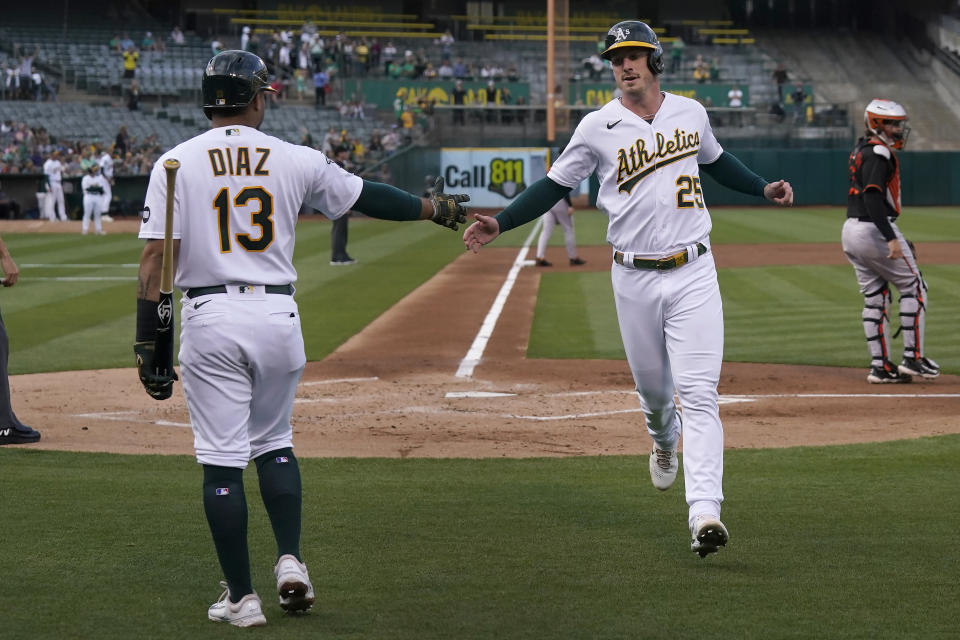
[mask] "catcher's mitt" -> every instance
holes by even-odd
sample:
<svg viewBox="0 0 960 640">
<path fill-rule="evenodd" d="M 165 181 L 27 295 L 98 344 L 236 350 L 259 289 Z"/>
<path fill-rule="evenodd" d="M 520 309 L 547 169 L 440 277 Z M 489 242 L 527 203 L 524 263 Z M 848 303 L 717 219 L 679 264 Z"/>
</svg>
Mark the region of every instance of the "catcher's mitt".
<svg viewBox="0 0 960 640">
<path fill-rule="evenodd" d="M 434 212 L 430 219 L 437 224 L 458 231 L 458 223 L 465 223 L 466 208 L 459 204 L 470 200 L 469 195 L 463 194 L 444 194 L 444 177 L 437 177 L 432 190 L 432 194 L 429 198 L 433 206 Z"/>
</svg>

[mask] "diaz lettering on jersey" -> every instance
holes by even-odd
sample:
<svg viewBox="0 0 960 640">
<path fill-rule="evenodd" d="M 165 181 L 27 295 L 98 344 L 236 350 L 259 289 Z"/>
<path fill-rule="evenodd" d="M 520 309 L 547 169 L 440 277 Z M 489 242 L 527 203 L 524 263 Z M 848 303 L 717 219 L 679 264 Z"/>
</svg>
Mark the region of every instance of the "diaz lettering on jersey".
<svg viewBox="0 0 960 640">
<path fill-rule="evenodd" d="M 223 149 L 217 148 L 207 149 L 214 177 L 226 175 L 235 176 L 249 176 L 253 175 L 264 176 L 270 175 L 265 165 L 271 150 L 267 148 L 256 148 L 257 162 L 251 173 L 251 155 L 248 147 L 239 147 L 235 149 L 228 147 Z"/>
<path fill-rule="evenodd" d="M 668 139 L 661 133 L 656 133 L 657 149 L 653 152 L 646 150 L 646 140 L 638 138 L 627 150 L 622 148 L 618 150 L 618 170 L 617 175 L 618 191 L 629 193 L 639 181 L 657 169 L 684 158 L 697 154 L 700 146 L 699 131 L 691 134 L 679 129 L 675 129 L 673 138 Z"/>
</svg>

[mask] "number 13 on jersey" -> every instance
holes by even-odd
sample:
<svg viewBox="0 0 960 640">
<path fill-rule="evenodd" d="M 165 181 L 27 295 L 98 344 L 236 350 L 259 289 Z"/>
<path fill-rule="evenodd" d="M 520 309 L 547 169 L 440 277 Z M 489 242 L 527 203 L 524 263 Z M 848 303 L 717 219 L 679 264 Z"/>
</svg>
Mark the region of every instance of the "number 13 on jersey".
<svg viewBox="0 0 960 640">
<path fill-rule="evenodd" d="M 273 196 L 261 186 L 249 186 L 241 189 L 232 199 L 232 205 L 238 207 L 260 205 L 257 210 L 251 209 L 251 224 L 260 227 L 259 237 L 255 238 L 246 233 L 238 233 L 234 236 L 238 244 L 245 250 L 251 252 L 261 252 L 267 249 L 274 240 L 274 225 L 271 217 L 273 213 Z M 221 253 L 228 253 L 232 251 L 232 239 L 230 229 L 230 216 L 231 200 L 229 188 L 224 187 L 218 193 L 212 204 L 217 213 L 220 248 Z"/>
</svg>

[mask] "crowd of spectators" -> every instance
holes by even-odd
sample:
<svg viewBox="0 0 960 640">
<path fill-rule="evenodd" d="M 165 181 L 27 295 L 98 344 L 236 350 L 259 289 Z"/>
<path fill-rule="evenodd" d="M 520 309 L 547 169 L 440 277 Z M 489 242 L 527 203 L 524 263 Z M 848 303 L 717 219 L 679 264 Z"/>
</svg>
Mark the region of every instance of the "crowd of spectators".
<svg viewBox="0 0 960 640">
<path fill-rule="evenodd" d="M 60 152 L 64 167 L 63 177 L 83 176 L 86 170 L 86 162 L 96 158 L 105 149 L 114 156 L 114 175 L 144 175 L 149 173 L 155 161 L 164 150 L 159 145 L 155 136 L 151 135 L 139 140 L 131 137 L 124 126 L 119 127 L 117 138 L 111 143 L 100 141 L 95 142 L 53 138 L 43 126 L 31 127 L 27 123 L 8 120 L 0 124 L 0 174 L 41 174 L 44 162 L 56 149 Z"/>
<path fill-rule="evenodd" d="M 57 101 L 57 84 L 55 80 L 48 77 L 34 63 L 39 51 L 25 52 L 15 48 L 14 56 L 10 62 L 3 60 L 0 64 L 0 100 L 30 100 L 39 101 L 44 100 Z"/>
</svg>

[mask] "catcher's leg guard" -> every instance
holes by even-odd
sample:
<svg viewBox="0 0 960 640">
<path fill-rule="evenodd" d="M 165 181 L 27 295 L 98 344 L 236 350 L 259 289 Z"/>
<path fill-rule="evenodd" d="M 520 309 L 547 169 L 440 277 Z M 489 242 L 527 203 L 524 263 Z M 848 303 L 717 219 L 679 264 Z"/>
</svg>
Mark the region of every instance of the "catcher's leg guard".
<svg viewBox="0 0 960 640">
<path fill-rule="evenodd" d="M 903 332 L 904 350 L 904 357 L 918 359 L 923 357 L 923 345 L 925 322 L 925 308 L 926 304 L 925 295 L 926 286 L 922 279 L 918 277 L 913 287 L 902 293 L 899 299 L 899 311 L 901 326 L 899 331 Z"/>
<path fill-rule="evenodd" d="M 864 305 L 862 316 L 864 330 L 873 366 L 881 366 L 884 362 L 889 360 L 889 346 L 888 339 L 889 331 L 888 310 L 892 299 L 888 284 L 884 283 L 881 287 L 872 292 L 864 294 Z"/>
</svg>

